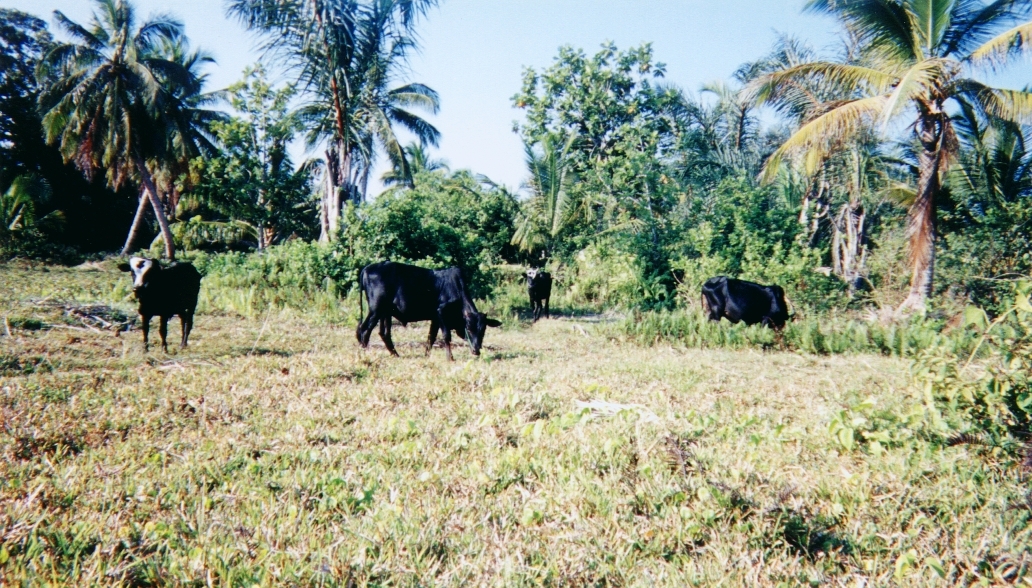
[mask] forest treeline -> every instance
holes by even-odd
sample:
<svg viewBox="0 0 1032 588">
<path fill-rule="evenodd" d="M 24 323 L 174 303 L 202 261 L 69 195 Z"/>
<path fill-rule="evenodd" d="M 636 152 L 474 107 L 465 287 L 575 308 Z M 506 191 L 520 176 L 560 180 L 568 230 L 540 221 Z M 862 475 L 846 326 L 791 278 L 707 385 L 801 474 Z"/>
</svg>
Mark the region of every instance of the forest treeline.
<svg viewBox="0 0 1032 588">
<path fill-rule="evenodd" d="M 245 272 L 267 286 L 291 281 L 346 292 L 362 264 L 385 258 L 431 266 L 460 266 L 481 298 L 491 295 L 511 264 L 546 266 L 556 274 L 567 304 L 595 308 L 670 309 L 696 305 L 703 280 L 721 274 L 783 285 L 796 311 L 814 314 L 851 310 L 885 317 L 927 309 L 953 315 L 970 302 L 996 312 L 1012 298 L 1013 284 L 1032 272 L 1032 158 L 1027 149 L 1032 93 L 989 86 L 989 74 L 1026 53 L 1032 15 L 1024 3 L 887 0 L 881 3 L 809 1 L 805 9 L 828 13 L 842 25 L 839 49 L 819 51 L 790 36 L 728 76 L 694 91 L 668 83 L 661 58 L 691 60 L 691 55 L 657 56 L 649 44 L 624 49 L 607 42 L 594 51 L 562 46 L 549 66 L 526 69 L 510 100 L 524 115 L 514 129 L 525 145 L 526 184 L 503 187 L 472 170 L 451 170 L 433 151 L 441 135 L 428 119 L 440 106 L 436 91 L 407 77 L 406 60 L 418 47 L 415 31 L 437 0 L 344 0 L 332 2 L 231 0 L 226 13 L 264 41 L 261 57 L 228 89 L 211 88 L 206 75 L 212 56 L 189 42 L 181 23 L 169 14 L 143 18 L 128 0 L 95 0 L 93 21 L 79 24 L 55 12 L 56 36 L 40 16 L 0 8 L 0 254 L 70 263 L 101 254 L 150 250 L 156 255 L 197 257 L 206 271 Z M 310 160 L 293 162 L 287 146 L 305 140 Z M 393 166 L 383 178 L 372 177 L 379 157 Z M 389 188 L 370 198 L 370 183 L 382 180 Z"/>
</svg>

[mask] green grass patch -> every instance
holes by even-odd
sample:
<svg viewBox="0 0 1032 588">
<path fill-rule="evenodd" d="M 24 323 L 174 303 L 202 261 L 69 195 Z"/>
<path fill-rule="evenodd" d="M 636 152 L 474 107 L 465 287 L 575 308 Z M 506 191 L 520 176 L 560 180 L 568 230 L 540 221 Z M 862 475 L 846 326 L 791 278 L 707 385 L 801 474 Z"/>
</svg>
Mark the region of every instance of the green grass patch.
<svg viewBox="0 0 1032 588">
<path fill-rule="evenodd" d="M 437 349 L 424 358 L 425 323 L 393 330 L 401 358 L 390 358 L 377 340 L 369 351 L 356 347 L 352 327 L 286 308 L 268 308 L 258 317 L 212 309 L 199 314 L 189 350 L 143 353 L 139 331 L 15 330 L 0 337 L 4 359 L 48 368 L 0 374 L 0 583 L 19 585 L 589 585 L 709 586 L 1014 584 L 1027 580 L 1032 539 L 1026 484 L 1020 461 L 966 444 L 945 447 L 930 428 L 924 389 L 914 384 L 908 361 L 881 352 L 819 355 L 758 350 L 759 343 L 732 349 L 637 344 L 590 320 L 565 318 L 492 330 L 480 360 L 460 346 L 453 364 Z M 34 316 L 55 325 L 34 302 L 56 291 L 85 303 L 124 304 L 112 288 L 126 277 L 108 269 L 76 273 L 0 266 L 0 316 Z"/>
</svg>

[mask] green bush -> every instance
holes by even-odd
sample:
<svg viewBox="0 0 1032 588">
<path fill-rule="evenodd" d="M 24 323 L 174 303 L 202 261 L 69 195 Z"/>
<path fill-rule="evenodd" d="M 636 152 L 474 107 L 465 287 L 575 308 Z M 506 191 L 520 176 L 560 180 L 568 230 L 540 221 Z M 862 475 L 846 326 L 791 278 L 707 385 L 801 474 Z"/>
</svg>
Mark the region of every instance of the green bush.
<svg viewBox="0 0 1032 588">
<path fill-rule="evenodd" d="M 833 309 L 845 307 L 848 301 L 846 284 L 835 277 L 815 270 L 823 264 L 822 251 L 802 244 L 802 231 L 794 207 L 785 202 L 782 194 L 774 188 L 757 188 L 744 178 L 732 178 L 722 181 L 708 203 L 698 204 L 701 208 L 689 216 L 697 223 L 684 229 L 681 238 L 671 246 L 671 266 L 678 275 L 678 299 L 689 308 L 698 307 L 702 285 L 709 278 L 720 275 L 768 284 L 777 284 L 783 287 L 796 312 L 809 315 L 825 313 Z"/>
<path fill-rule="evenodd" d="M 340 300 L 342 295 L 346 297 L 353 290 L 360 268 L 355 260 L 344 255 L 338 248 L 295 240 L 281 245 L 270 247 L 261 253 L 224 253 L 216 254 L 198 253 L 188 257 L 204 276 L 200 302 L 201 310 L 217 310 L 253 316 L 270 308 L 287 308 L 316 313 L 335 321 L 343 320 L 358 312 L 357 298 L 349 305 Z"/>
<path fill-rule="evenodd" d="M 940 431 L 953 434 L 956 439 L 976 439 L 1004 449 L 1017 447 L 1018 442 L 1028 442 L 1032 432 L 1032 307 L 1029 296 L 1032 292 L 1032 281 L 1023 281 L 1013 286 L 1010 308 L 990 323 L 982 310 L 972 307 L 965 313 L 967 325 L 982 331 L 978 345 L 971 351 L 935 346 L 919 356 L 914 366 L 915 379 L 922 389 Z"/>
<path fill-rule="evenodd" d="M 513 224 L 518 208 L 515 197 L 505 190 L 484 184 L 467 172 L 459 172 L 449 175 L 428 172 L 415 175 L 415 187 L 395 189 L 381 195 L 371 203 L 358 209 L 350 208 L 346 211 L 340 237 L 336 247 L 344 256 L 363 264 L 388 259 L 437 269 L 454 266 L 460 268 L 474 298 L 483 298 L 489 296 L 494 283 L 490 268 L 498 263 L 518 261 L 518 252 L 510 243 L 513 233 Z"/>
</svg>

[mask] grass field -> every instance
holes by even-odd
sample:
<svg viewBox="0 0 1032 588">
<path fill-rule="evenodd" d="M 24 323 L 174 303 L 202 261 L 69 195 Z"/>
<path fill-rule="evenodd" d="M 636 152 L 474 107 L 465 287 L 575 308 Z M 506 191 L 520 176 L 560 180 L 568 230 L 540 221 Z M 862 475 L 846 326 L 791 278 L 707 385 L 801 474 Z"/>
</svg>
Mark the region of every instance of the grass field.
<svg viewBox="0 0 1032 588">
<path fill-rule="evenodd" d="M 425 324 L 393 331 L 402 358 L 390 359 L 378 340 L 370 351 L 356 347 L 353 321 L 329 322 L 312 313 L 286 309 L 247 319 L 203 304 L 188 351 L 143 353 L 139 330 L 121 334 L 86 325 L 54 302 L 106 303 L 132 315 L 127 277 L 103 266 L 84 269 L 0 267 L 0 559 L 0 585 L 389 586 L 439 585 L 792 586 L 803 584 L 840 586 L 1032 584 L 1029 486 L 1020 468 L 970 446 L 944 447 L 922 433 L 923 395 L 911 383 L 907 361 L 876 355 L 815 356 L 784 352 L 701 350 L 620 341 L 592 317 L 514 324 L 489 334 L 480 360 L 459 346 L 452 364 L 438 348 L 424 358 Z M 173 321 L 169 339 L 179 341 L 179 319 Z"/>
</svg>

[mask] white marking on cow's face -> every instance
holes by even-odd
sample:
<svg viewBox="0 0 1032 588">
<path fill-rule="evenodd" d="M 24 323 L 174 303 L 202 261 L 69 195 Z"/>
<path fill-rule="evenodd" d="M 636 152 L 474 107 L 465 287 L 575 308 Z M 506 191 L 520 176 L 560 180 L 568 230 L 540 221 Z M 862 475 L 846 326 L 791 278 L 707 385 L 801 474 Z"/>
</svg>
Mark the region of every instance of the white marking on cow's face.
<svg viewBox="0 0 1032 588">
<path fill-rule="evenodd" d="M 144 280 L 146 275 L 153 266 L 153 261 L 145 258 L 133 257 L 129 260 L 130 269 L 133 277 L 133 286 L 134 290 L 141 288 L 144 284 Z"/>
<path fill-rule="evenodd" d="M 531 269 L 526 272 L 526 274 L 527 278 L 532 281 L 537 277 L 539 273 L 539 269 Z"/>
</svg>

